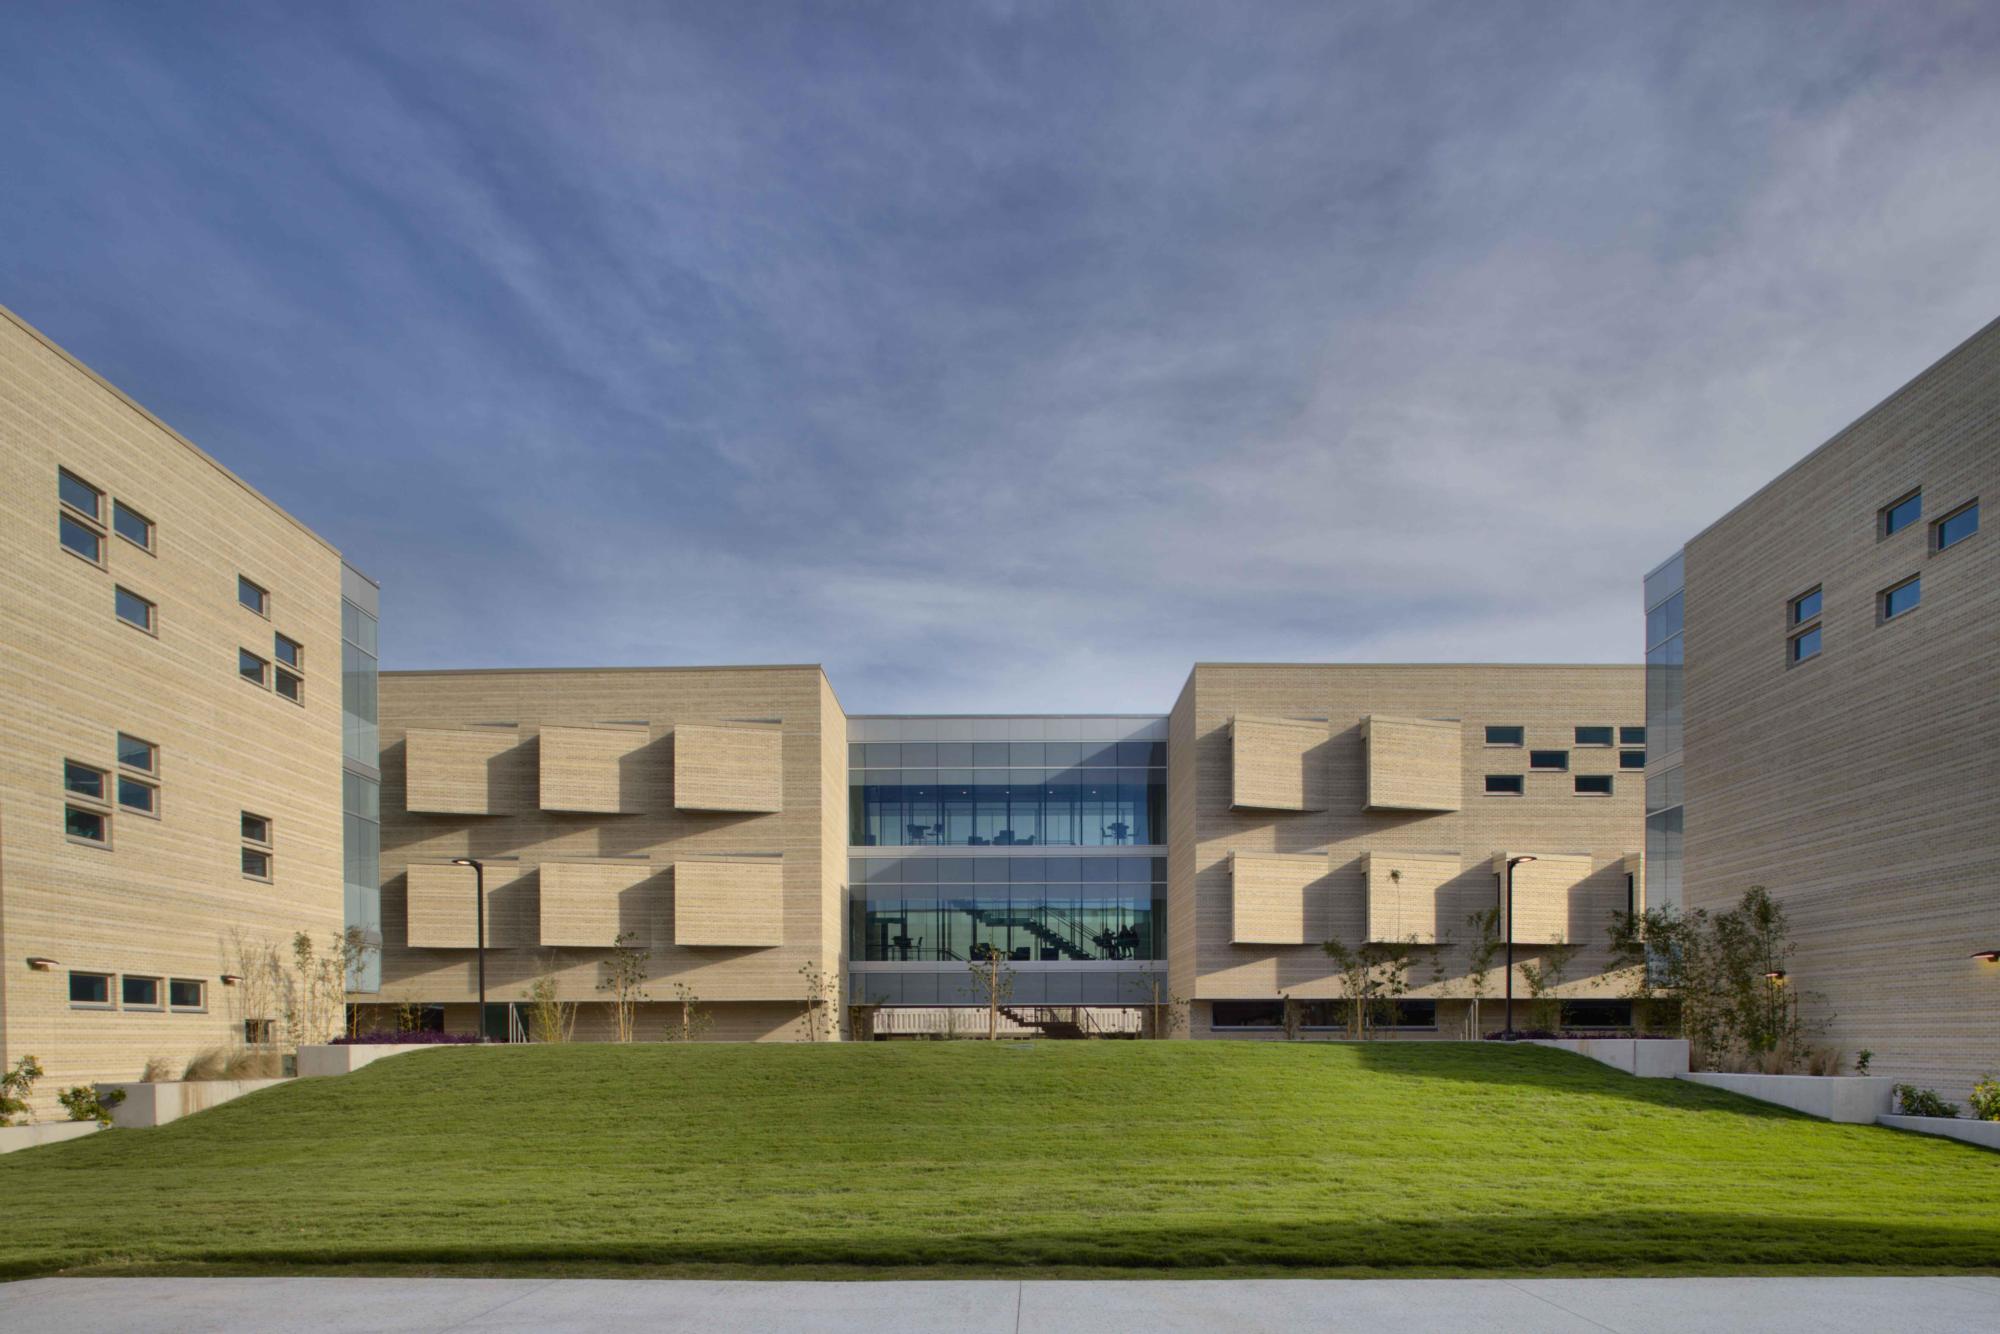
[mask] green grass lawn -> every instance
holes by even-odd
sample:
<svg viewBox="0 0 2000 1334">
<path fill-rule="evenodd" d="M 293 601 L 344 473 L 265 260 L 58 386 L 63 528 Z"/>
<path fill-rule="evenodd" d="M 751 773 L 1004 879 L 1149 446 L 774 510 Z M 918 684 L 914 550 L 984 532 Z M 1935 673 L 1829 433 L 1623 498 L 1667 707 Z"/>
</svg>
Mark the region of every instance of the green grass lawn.
<svg viewBox="0 0 2000 1334">
<path fill-rule="evenodd" d="M 1680 1081 L 1640 1081 L 1552 1049 L 1451 1044 L 963 1043 L 452 1048 L 389 1059 L 351 1076 L 296 1082 L 154 1130 L 119 1130 L 0 1158 L 0 1277 L 55 1272 L 412 1272 L 848 1276 L 1010 1274 L 1558 1274 L 2000 1270 L 2000 1156 L 1942 1139 L 1819 1122 Z"/>
</svg>

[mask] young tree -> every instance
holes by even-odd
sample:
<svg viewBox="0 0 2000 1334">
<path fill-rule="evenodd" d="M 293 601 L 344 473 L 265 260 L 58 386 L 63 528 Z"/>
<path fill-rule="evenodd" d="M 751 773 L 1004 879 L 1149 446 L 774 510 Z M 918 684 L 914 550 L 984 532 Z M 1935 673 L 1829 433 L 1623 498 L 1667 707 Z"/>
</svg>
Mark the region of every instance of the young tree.
<svg viewBox="0 0 2000 1334">
<path fill-rule="evenodd" d="M 1168 1038 L 1185 1027 L 1188 1019 L 1186 998 L 1172 994 L 1156 974 L 1140 981 L 1140 1003 L 1147 1010 L 1148 1036 L 1154 1039 Z"/>
<path fill-rule="evenodd" d="M 1000 1012 L 1011 996 L 1015 973 L 1004 956 L 999 950 L 989 949 L 983 958 L 976 958 L 970 962 L 969 969 L 975 996 L 981 998 L 988 1015 L 987 1036 L 989 1040 L 997 1040 Z"/>
<path fill-rule="evenodd" d="M 800 967 L 798 972 L 805 982 L 804 1013 L 805 1041 L 833 1040 L 833 1027 L 836 1022 L 837 978 L 830 976 L 815 963 L 809 962 Z"/>
<path fill-rule="evenodd" d="M 530 1035 L 533 1041 L 547 1043 L 566 1043 L 573 1037 L 576 1003 L 562 998 L 553 957 L 545 956 L 535 977 L 528 989 Z"/>
<path fill-rule="evenodd" d="M 1477 1041 L 1483 1034 L 1481 1019 L 1481 1003 L 1490 986 L 1493 965 L 1504 944 L 1501 929 L 1501 909 L 1497 906 L 1468 915 L 1467 924 L 1474 933 L 1469 949 L 1467 977 L 1471 998 L 1469 1020 L 1471 1029 L 1467 1037 Z"/>
<path fill-rule="evenodd" d="M 1520 964 L 1520 970 L 1528 986 L 1531 1000 L 1530 1023 L 1533 1028 L 1554 1032 L 1560 1028 L 1560 1007 L 1559 990 L 1578 947 L 1564 942 L 1559 932 L 1550 944 L 1544 947 L 1538 960 Z"/>
<path fill-rule="evenodd" d="M 635 1034 L 638 1004 L 648 998 L 643 986 L 650 951 L 635 948 L 636 932 L 621 932 L 616 935 L 611 955 L 602 962 L 604 976 L 597 984 L 597 990 L 610 995 L 616 1042 L 631 1043 Z"/>
<path fill-rule="evenodd" d="M 712 1023 L 712 1016 L 700 1006 L 699 998 L 691 987 L 682 981 L 673 984 L 675 995 L 674 1002 L 679 1008 L 678 1024 L 669 1028 L 663 1036 L 668 1041 L 692 1042 L 707 1033 Z"/>
<path fill-rule="evenodd" d="M 1409 990 L 1409 970 L 1415 937 L 1394 941 L 1365 942 L 1359 949 L 1351 949 L 1336 937 L 1323 942 L 1322 949 L 1334 963 L 1339 975 L 1342 999 L 1348 1002 L 1350 1018 L 1349 1031 L 1353 1038 L 1366 1041 L 1370 1027 L 1392 1019 L 1394 1002 Z"/>
</svg>

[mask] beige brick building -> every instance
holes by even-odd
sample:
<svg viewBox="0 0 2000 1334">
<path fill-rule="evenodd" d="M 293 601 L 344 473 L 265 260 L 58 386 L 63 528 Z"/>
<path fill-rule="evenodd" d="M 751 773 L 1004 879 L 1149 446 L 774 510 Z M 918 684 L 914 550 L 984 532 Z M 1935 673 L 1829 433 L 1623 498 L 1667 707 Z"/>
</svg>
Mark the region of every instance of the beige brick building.
<svg viewBox="0 0 2000 1334">
<path fill-rule="evenodd" d="M 1974 1079 L 2000 1070 L 2000 965 L 1979 956 L 2000 949 L 2000 556 L 1979 523 L 1980 500 L 2000 491 L 2000 322 L 1988 326 L 1700 534 L 1648 580 L 1649 707 L 1655 742 L 1647 815 L 1662 889 L 1689 909 L 1730 907 L 1749 885 L 1765 885 L 1786 909 L 1799 947 L 1789 981 L 1824 998 L 1807 1012 L 1847 1054 L 1873 1049 L 1875 1071 L 1963 1095 Z"/>
</svg>

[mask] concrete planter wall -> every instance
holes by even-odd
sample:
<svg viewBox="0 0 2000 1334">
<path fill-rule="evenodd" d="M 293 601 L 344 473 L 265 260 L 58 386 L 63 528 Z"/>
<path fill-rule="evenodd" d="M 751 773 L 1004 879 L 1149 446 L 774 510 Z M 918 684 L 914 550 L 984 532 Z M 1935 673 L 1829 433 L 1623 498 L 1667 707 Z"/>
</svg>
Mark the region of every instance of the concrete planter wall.
<svg viewBox="0 0 2000 1334">
<path fill-rule="evenodd" d="M 1693 1082 L 1779 1105 L 1833 1122 L 1871 1124 L 1891 1111 L 1894 1080 L 1885 1077 L 1742 1074 L 1698 1072 L 1680 1076 Z"/>
<path fill-rule="evenodd" d="M 1689 1064 L 1689 1044 L 1683 1039 L 1587 1038 L 1583 1039 L 1525 1039 L 1532 1044 L 1573 1052 L 1640 1078 L 1670 1078 L 1685 1075 Z"/>
<path fill-rule="evenodd" d="M 20 1126 L 0 1127 L 0 1155 L 45 1144 L 60 1142 L 81 1137 L 95 1132 L 101 1128 L 95 1121 L 76 1122 L 68 1121 Z"/>
<path fill-rule="evenodd" d="M 1876 1118 L 1879 1124 L 1893 1128 L 1955 1139 L 2000 1152 L 2000 1122 L 1938 1117 L 1924 1117 L 1897 1115 L 1883 1115 Z"/>
<path fill-rule="evenodd" d="M 347 1044 L 303 1045 L 298 1049 L 297 1068 L 299 1077 L 320 1077 L 346 1074 L 383 1058 L 408 1053 L 449 1049 L 458 1044 L 420 1044 Z"/>
<path fill-rule="evenodd" d="M 281 1079 L 249 1079 L 245 1080 L 175 1081 L 99 1084 L 95 1087 L 102 1093 L 115 1089 L 125 1091 L 126 1097 L 112 1112 L 112 1125 L 122 1128 L 142 1128 L 162 1125 L 253 1092 L 286 1082 Z"/>
</svg>

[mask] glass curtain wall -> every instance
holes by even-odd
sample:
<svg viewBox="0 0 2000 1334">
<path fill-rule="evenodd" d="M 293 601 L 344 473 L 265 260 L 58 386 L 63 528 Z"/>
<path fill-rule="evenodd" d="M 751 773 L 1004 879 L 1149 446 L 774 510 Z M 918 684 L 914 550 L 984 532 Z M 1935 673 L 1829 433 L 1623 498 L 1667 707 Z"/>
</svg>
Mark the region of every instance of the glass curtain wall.
<svg viewBox="0 0 2000 1334">
<path fill-rule="evenodd" d="M 1648 907 L 1680 907 L 1683 900 L 1682 878 L 1684 817 L 1681 759 L 1684 725 L 1684 625 L 1685 603 L 1683 556 L 1678 554 L 1645 578 L 1644 588 L 1646 607 L 1646 709 L 1647 713 L 1646 816 L 1646 891 Z"/>
<path fill-rule="evenodd" d="M 850 958 L 858 962 L 965 964 L 997 957 L 1016 963 L 1070 963 L 1163 958 L 1165 859 L 1151 857 L 853 858 L 850 869 Z"/>
<path fill-rule="evenodd" d="M 364 993 L 380 991 L 381 976 L 380 846 L 378 692 L 378 589 L 349 567 L 343 575 L 342 634 L 344 892 L 346 925 L 361 930 L 365 941 L 374 946 L 361 969 L 348 979 L 349 990 Z"/>
<path fill-rule="evenodd" d="M 850 845 L 862 847 L 923 847 L 1140 846 L 1165 842 L 1165 742 L 1128 741 L 1115 743 L 1059 742 L 860 743 L 850 746 Z"/>
</svg>

